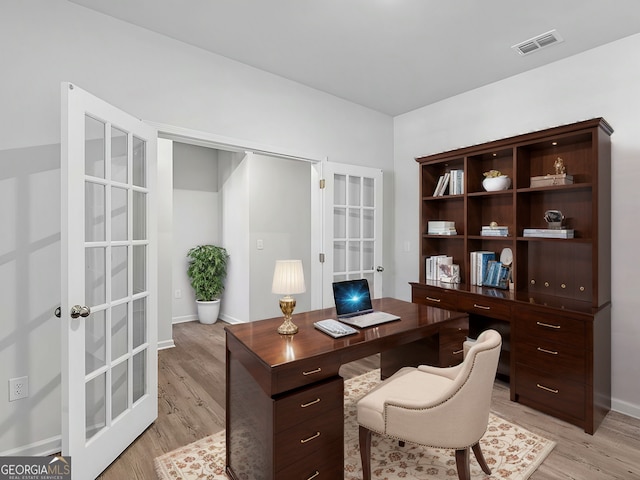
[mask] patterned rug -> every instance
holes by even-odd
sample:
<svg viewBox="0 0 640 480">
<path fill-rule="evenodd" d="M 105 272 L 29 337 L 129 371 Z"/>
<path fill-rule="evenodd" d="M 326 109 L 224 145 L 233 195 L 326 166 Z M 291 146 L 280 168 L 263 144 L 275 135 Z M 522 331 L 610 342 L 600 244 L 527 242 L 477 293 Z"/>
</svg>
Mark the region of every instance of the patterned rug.
<svg viewBox="0 0 640 480">
<path fill-rule="evenodd" d="M 482 472 L 475 459 L 471 453 L 471 479 L 498 479 L 525 480 L 531 475 L 553 449 L 556 443 L 491 414 L 487 431 L 481 442 L 481 447 L 492 474 L 488 476 Z M 409 479 L 458 479 L 453 450 L 426 448 L 407 443 L 401 448 L 397 442 L 374 434 L 372 440 L 372 478 L 382 480 Z M 225 458 L 225 431 L 217 433 L 154 459 L 157 475 L 160 480 L 227 480 L 224 470 Z M 379 370 L 374 370 L 358 377 L 345 381 L 345 480 L 357 480 L 362 478 L 356 417 L 356 402 L 379 383 Z"/>
</svg>

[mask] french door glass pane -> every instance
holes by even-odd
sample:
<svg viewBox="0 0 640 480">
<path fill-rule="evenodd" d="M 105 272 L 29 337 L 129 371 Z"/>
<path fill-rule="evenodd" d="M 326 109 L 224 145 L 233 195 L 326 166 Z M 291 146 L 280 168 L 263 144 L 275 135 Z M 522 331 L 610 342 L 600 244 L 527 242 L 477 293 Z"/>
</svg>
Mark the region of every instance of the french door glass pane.
<svg viewBox="0 0 640 480">
<path fill-rule="evenodd" d="M 363 206 L 368 207 L 375 207 L 375 181 L 373 178 L 363 177 Z"/>
<path fill-rule="evenodd" d="M 93 311 L 89 316 L 84 319 L 85 333 L 85 374 L 89 374 L 99 368 L 103 367 L 106 363 L 106 333 L 105 329 L 106 323 L 106 313 L 103 309 L 99 311 Z"/>
<path fill-rule="evenodd" d="M 353 176 L 349 176 L 349 185 L 348 189 L 349 203 L 350 206 L 361 206 L 361 177 Z"/>
<path fill-rule="evenodd" d="M 370 239 L 374 238 L 375 230 L 375 213 L 373 209 L 365 209 L 362 211 L 363 217 L 363 238 L 367 238 Z"/>
<path fill-rule="evenodd" d="M 98 305 L 105 303 L 106 299 L 106 249 L 103 247 L 91 247 L 85 249 L 85 305 L 92 307 Z"/>
<path fill-rule="evenodd" d="M 127 142 L 128 138 L 127 133 L 117 128 L 113 127 L 111 129 L 111 179 L 116 182 L 127 183 L 128 179 L 128 168 L 127 157 L 128 159 Z"/>
<path fill-rule="evenodd" d="M 111 383 L 112 407 L 111 418 L 114 419 L 126 410 L 128 406 L 128 360 L 126 360 L 112 368 Z"/>
<path fill-rule="evenodd" d="M 122 299 L 128 296 L 128 247 L 124 246 L 119 246 L 117 247 L 112 247 L 111 252 L 111 301 Z"/>
<path fill-rule="evenodd" d="M 145 349 L 137 353 L 133 358 L 133 380 L 132 384 L 133 394 L 133 401 L 134 403 L 146 394 L 146 360 L 147 350 Z"/>
<path fill-rule="evenodd" d="M 146 246 L 142 245 L 133 247 L 133 256 L 132 260 L 133 274 L 133 294 L 140 293 L 146 291 Z"/>
<path fill-rule="evenodd" d="M 85 386 L 85 397 L 86 407 L 85 414 L 86 426 L 85 431 L 87 440 L 91 438 L 106 426 L 106 374 L 103 373 L 93 379 L 88 381 Z"/>
<path fill-rule="evenodd" d="M 374 241 L 363 241 L 363 254 L 362 256 L 363 260 L 363 264 L 362 267 L 364 271 L 369 270 L 374 271 Z"/>
<path fill-rule="evenodd" d="M 346 205 L 347 194 L 346 191 L 346 175 L 334 174 L 334 205 Z"/>
<path fill-rule="evenodd" d="M 105 223 L 105 206 L 106 202 L 105 195 L 105 186 L 90 182 L 85 182 L 85 241 L 89 242 L 104 241 L 106 228 Z"/>
<path fill-rule="evenodd" d="M 346 209 L 342 207 L 334 207 L 334 238 L 346 238 L 347 234 L 346 223 Z"/>
<path fill-rule="evenodd" d="M 356 271 L 360 271 L 361 267 L 360 262 L 361 242 L 357 241 L 350 241 L 348 248 L 348 267 L 350 272 Z"/>
<path fill-rule="evenodd" d="M 344 272 L 347 270 L 346 265 L 346 241 L 334 241 L 334 249 L 333 256 L 334 260 L 333 271 L 336 272 Z"/>
<path fill-rule="evenodd" d="M 146 178 L 146 143 L 145 141 L 134 136 L 132 145 L 133 151 L 132 165 L 133 175 L 133 185 L 141 187 L 147 187 Z"/>
<path fill-rule="evenodd" d="M 124 303 L 111 307 L 111 358 L 116 359 L 128 352 L 128 303 Z"/>
<path fill-rule="evenodd" d="M 128 193 L 126 189 L 114 187 L 111 190 L 111 219 L 112 223 L 111 230 L 111 237 L 113 241 L 118 241 L 127 240 L 128 222 Z"/>
<path fill-rule="evenodd" d="M 133 191 L 133 240 L 146 240 L 146 194 L 138 191 Z"/>
<path fill-rule="evenodd" d="M 361 223 L 360 218 L 361 210 L 357 208 L 349 208 L 349 224 L 348 228 L 349 232 L 349 239 L 355 239 L 360 238 L 360 227 Z"/>
<path fill-rule="evenodd" d="M 142 298 L 133 301 L 133 347 L 134 349 L 146 342 L 146 298 Z"/>
<path fill-rule="evenodd" d="M 89 116 L 85 116 L 85 174 L 96 177 L 105 178 L 105 125 L 104 123 Z"/>
</svg>

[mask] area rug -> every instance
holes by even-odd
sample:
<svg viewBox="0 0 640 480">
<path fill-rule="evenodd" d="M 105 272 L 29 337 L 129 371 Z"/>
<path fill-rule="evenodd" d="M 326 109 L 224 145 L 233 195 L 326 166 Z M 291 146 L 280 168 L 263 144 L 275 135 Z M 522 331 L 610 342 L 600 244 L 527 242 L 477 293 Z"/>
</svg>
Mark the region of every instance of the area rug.
<svg viewBox="0 0 640 480">
<path fill-rule="evenodd" d="M 507 421 L 491 413 L 487 431 L 481 442 L 481 447 L 488 465 L 492 471 L 491 475 L 484 474 L 476 462 L 474 455 L 470 454 L 472 479 L 484 480 L 495 479 L 524 480 L 530 476 L 554 448 L 555 443 Z M 458 479 L 453 450 L 426 448 L 407 443 L 401 448 L 397 442 L 374 434 L 372 440 L 372 478 L 380 480 L 413 479 Z M 225 432 L 221 431 L 181 448 L 163 455 L 154 460 L 157 475 L 160 480 L 227 480 L 224 470 L 225 458 Z M 362 477 L 356 417 L 356 402 L 379 383 L 380 370 L 374 370 L 361 376 L 345 381 L 345 480 L 356 480 Z"/>
</svg>

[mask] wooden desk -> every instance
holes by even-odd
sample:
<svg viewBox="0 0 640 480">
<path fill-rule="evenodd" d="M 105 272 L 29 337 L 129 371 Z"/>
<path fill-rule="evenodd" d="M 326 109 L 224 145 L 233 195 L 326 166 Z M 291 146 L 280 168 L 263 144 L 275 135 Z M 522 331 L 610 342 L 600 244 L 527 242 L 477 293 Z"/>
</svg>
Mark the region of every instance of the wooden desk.
<svg viewBox="0 0 640 480">
<path fill-rule="evenodd" d="M 344 457 L 343 379 L 337 374 L 341 365 L 370 355 L 423 339 L 437 333 L 440 326 L 466 318 L 467 314 L 386 298 L 374 300 L 374 308 L 396 314 L 401 320 L 365 329 L 351 336 L 335 339 L 315 329 L 313 323 L 324 318 L 335 318 L 335 308 L 296 314 L 293 319 L 300 331 L 294 336 L 280 336 L 275 329 L 283 322 L 282 317 L 226 327 L 226 472 L 232 479 L 243 480 L 342 478 Z"/>
</svg>

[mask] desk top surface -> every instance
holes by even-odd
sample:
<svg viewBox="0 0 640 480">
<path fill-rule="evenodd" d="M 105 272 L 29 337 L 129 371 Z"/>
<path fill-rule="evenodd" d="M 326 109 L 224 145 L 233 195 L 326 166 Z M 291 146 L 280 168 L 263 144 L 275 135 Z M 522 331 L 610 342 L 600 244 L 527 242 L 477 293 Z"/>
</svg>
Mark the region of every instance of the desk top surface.
<svg viewBox="0 0 640 480">
<path fill-rule="evenodd" d="M 301 360 L 329 355 L 341 354 L 343 362 L 351 361 L 351 357 L 355 359 L 422 338 L 426 331 L 436 330 L 441 323 L 466 317 L 465 313 L 455 312 L 390 298 L 372 300 L 374 309 L 391 313 L 399 316 L 400 320 L 362 329 L 358 333 L 336 339 L 316 329 L 312 324 L 316 321 L 329 318 L 336 318 L 335 308 L 330 308 L 301 313 L 293 315 L 292 320 L 300 329 L 296 335 L 279 335 L 276 329 L 284 322 L 282 317 L 233 325 L 225 327 L 226 332 L 242 344 L 267 367 L 276 368 L 281 365 Z"/>
</svg>

